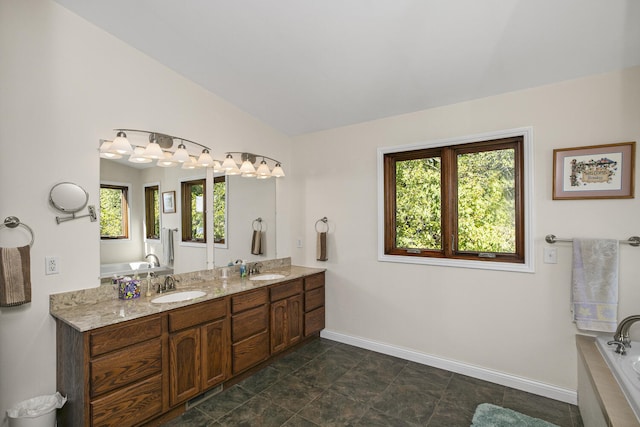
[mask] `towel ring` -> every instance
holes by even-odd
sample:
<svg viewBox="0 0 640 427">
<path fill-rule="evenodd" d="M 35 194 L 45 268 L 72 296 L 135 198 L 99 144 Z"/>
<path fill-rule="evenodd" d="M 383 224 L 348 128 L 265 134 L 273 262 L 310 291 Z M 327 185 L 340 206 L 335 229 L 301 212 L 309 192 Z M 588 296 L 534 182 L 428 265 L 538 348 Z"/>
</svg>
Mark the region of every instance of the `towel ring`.
<svg viewBox="0 0 640 427">
<path fill-rule="evenodd" d="M 315 231 L 319 233 L 323 231 L 319 230 L 318 229 L 318 224 L 323 222 L 326 228 L 327 229 L 323 232 L 328 232 L 329 230 L 328 220 L 327 217 L 324 217 L 316 221 L 315 226 Z"/>
<path fill-rule="evenodd" d="M 18 217 L 12 216 L 8 216 L 10 217 L 5 218 L 4 222 L 0 225 L 0 229 L 5 228 L 10 228 L 12 229 L 20 226 L 28 230 L 31 236 L 31 240 L 28 246 L 32 247 L 35 239 L 34 233 L 32 229 L 27 225 L 21 222 Z"/>
<path fill-rule="evenodd" d="M 255 231 L 262 231 L 262 218 L 260 217 L 256 219 L 255 219 L 252 224 L 252 229 Z M 256 225 L 257 222 L 257 227 Z"/>
</svg>

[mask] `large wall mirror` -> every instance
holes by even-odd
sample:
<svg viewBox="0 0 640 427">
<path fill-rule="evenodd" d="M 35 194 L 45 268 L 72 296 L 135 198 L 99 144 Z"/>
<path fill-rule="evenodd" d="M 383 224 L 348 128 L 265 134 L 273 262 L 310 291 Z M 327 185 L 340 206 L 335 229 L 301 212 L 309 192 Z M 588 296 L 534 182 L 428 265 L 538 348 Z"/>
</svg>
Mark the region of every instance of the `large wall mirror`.
<svg viewBox="0 0 640 427">
<path fill-rule="evenodd" d="M 135 164 L 122 159 L 116 160 L 100 159 L 101 213 L 101 265 L 109 265 L 133 263 L 144 261 L 147 254 L 155 254 L 162 265 L 166 264 L 167 230 L 173 230 L 173 269 L 175 273 L 203 270 L 209 267 L 226 265 L 238 259 L 256 261 L 277 258 L 276 245 L 276 182 L 274 178 L 261 180 L 236 176 L 218 176 L 210 169 L 198 169 L 164 168 L 149 164 Z M 190 216 L 183 204 L 183 193 L 189 191 L 192 197 L 191 210 L 193 214 L 188 223 L 193 225 L 187 241 L 183 241 L 183 231 L 188 225 L 184 223 L 185 216 Z M 219 197 L 215 206 L 215 215 L 205 215 L 207 205 L 213 210 L 213 194 L 215 185 L 225 200 L 221 205 Z M 215 242 L 204 242 L 204 218 L 209 218 L 205 229 L 216 230 Z M 175 209 L 163 209 L 163 195 L 175 197 Z M 261 246 L 259 252 L 251 249 L 255 241 L 254 230 L 261 231 Z M 198 185 L 201 181 L 209 185 L 205 195 L 212 198 L 205 203 Z M 148 257 L 146 261 L 154 261 L 155 257 Z"/>
</svg>

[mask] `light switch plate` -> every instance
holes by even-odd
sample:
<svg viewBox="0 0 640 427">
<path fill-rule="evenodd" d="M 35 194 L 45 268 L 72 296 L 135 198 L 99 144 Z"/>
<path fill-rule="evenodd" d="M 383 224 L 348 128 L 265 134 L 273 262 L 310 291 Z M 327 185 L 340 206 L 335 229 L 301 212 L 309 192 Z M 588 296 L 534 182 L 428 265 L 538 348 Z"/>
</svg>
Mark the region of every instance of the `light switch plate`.
<svg viewBox="0 0 640 427">
<path fill-rule="evenodd" d="M 557 248 L 545 247 L 543 251 L 543 253 L 544 263 L 549 264 L 557 264 Z"/>
</svg>

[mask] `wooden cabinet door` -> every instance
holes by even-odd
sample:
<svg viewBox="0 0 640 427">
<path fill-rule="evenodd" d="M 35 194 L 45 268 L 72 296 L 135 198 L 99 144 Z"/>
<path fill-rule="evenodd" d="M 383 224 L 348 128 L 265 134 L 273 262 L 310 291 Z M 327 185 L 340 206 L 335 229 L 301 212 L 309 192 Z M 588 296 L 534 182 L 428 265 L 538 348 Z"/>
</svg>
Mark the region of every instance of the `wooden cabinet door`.
<svg viewBox="0 0 640 427">
<path fill-rule="evenodd" d="M 173 406 L 190 398 L 198 394 L 201 389 L 201 337 L 200 328 L 192 328 L 171 335 L 169 339 L 170 361 L 170 405 Z"/>
<path fill-rule="evenodd" d="M 271 304 L 271 320 L 270 327 L 271 337 L 270 341 L 271 345 L 271 353 L 275 353 L 283 350 L 287 345 L 287 300 L 281 300 Z"/>
<path fill-rule="evenodd" d="M 201 327 L 202 353 L 202 389 L 205 390 L 222 382 L 227 378 L 230 370 L 230 345 L 228 321 L 223 319 L 218 321 L 207 324 Z"/>
<path fill-rule="evenodd" d="M 303 306 L 302 308 L 303 300 L 302 295 L 297 295 L 287 299 L 287 346 L 293 345 L 301 340 L 303 336 Z"/>
</svg>

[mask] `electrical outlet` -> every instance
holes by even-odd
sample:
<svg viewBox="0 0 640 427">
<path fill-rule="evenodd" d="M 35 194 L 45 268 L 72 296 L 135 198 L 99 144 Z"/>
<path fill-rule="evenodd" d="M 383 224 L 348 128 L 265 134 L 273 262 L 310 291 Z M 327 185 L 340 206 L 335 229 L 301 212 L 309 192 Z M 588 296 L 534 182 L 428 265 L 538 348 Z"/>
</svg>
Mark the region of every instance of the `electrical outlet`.
<svg viewBox="0 0 640 427">
<path fill-rule="evenodd" d="M 50 257 L 45 257 L 45 274 L 48 275 L 59 274 L 59 262 L 58 257 L 52 256 L 48 256 Z"/>
<path fill-rule="evenodd" d="M 543 255 L 544 263 L 551 264 L 557 264 L 557 248 L 553 248 L 545 247 L 543 251 Z"/>
<path fill-rule="evenodd" d="M 296 243 L 297 248 L 302 248 L 303 246 L 303 242 L 301 238 L 297 238 Z"/>
</svg>

